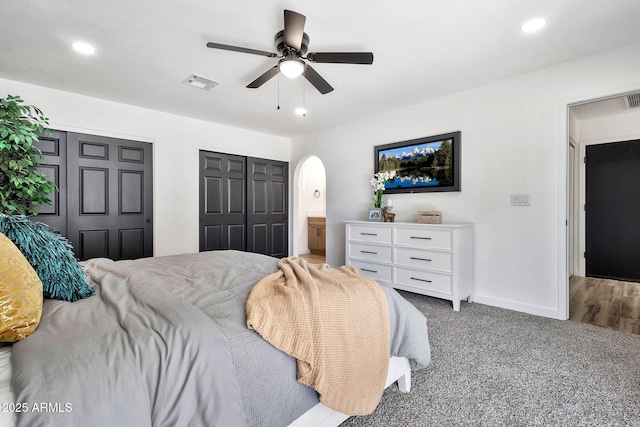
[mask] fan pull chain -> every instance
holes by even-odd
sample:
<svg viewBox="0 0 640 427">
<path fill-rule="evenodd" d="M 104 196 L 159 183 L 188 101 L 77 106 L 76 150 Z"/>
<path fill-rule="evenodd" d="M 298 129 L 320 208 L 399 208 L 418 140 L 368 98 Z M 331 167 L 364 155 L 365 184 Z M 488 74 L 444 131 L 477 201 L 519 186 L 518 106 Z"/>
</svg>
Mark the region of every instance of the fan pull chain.
<svg viewBox="0 0 640 427">
<path fill-rule="evenodd" d="M 277 95 L 277 109 L 280 110 L 280 76 L 278 73 Z"/>
<path fill-rule="evenodd" d="M 305 83 L 303 79 L 301 79 L 302 85 L 302 104 L 303 112 L 302 116 L 305 117 L 306 117 L 306 106 L 305 87 Z"/>
</svg>

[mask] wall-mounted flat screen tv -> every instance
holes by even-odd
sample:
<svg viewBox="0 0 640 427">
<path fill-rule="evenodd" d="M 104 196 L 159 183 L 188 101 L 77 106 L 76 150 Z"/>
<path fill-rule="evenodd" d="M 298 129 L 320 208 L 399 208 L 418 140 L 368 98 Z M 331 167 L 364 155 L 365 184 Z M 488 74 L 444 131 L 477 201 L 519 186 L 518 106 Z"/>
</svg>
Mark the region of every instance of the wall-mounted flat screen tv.
<svg viewBox="0 0 640 427">
<path fill-rule="evenodd" d="M 396 178 L 386 184 L 384 193 L 445 192 L 454 192 L 461 191 L 460 169 L 461 131 L 449 133 L 382 145 L 375 147 L 375 172 L 396 171 Z"/>
</svg>

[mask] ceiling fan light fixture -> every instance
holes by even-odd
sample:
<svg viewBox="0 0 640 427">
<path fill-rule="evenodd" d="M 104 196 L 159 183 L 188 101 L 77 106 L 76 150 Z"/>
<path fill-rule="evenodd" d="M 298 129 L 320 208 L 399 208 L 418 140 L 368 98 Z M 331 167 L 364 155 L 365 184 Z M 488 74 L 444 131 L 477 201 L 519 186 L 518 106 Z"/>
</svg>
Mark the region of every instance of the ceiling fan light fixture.
<svg viewBox="0 0 640 427">
<path fill-rule="evenodd" d="M 292 79 L 299 77 L 304 71 L 305 67 L 305 63 L 299 59 L 286 58 L 279 61 L 279 71 L 286 77 Z"/>
<path fill-rule="evenodd" d="M 373 61 L 373 52 L 314 52 L 307 54 L 309 41 L 309 37 L 304 31 L 306 16 L 290 10 L 284 10 L 284 29 L 276 33 L 274 40 L 278 54 L 261 50 L 212 42 L 205 44 L 209 48 L 218 49 L 263 56 L 271 58 L 280 58 L 277 64 L 272 65 L 268 70 L 246 86 L 247 88 L 254 89 L 258 88 L 277 75 L 282 73 L 286 78 L 294 79 L 302 75 L 309 83 L 323 95 L 333 92 L 334 88 L 307 62 L 322 63 L 351 64 L 360 64 L 371 65 Z"/>
</svg>

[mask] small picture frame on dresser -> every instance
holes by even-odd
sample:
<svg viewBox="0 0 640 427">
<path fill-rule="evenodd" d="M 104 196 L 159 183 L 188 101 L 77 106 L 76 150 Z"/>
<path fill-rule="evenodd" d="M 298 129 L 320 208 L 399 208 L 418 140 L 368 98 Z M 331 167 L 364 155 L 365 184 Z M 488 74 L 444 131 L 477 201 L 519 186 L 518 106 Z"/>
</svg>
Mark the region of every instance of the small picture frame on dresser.
<svg viewBox="0 0 640 427">
<path fill-rule="evenodd" d="M 370 221 L 378 222 L 382 222 L 383 220 L 382 208 L 370 208 L 369 211 L 367 220 Z"/>
</svg>

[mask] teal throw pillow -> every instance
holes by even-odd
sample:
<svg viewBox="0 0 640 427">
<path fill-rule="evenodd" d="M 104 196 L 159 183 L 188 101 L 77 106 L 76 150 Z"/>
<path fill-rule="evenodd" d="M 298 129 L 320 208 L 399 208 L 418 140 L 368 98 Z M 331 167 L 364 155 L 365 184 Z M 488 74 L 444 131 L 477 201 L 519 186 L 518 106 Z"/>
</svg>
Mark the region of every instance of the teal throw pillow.
<svg viewBox="0 0 640 427">
<path fill-rule="evenodd" d="M 85 273 L 74 256 L 71 244 L 62 236 L 51 231 L 45 223 L 32 221 L 24 215 L 0 216 L 0 231 L 10 239 L 19 249 L 35 270 L 43 285 L 43 297 L 67 301 L 73 301 L 89 297 L 94 293 L 94 289 L 87 283 Z"/>
</svg>

